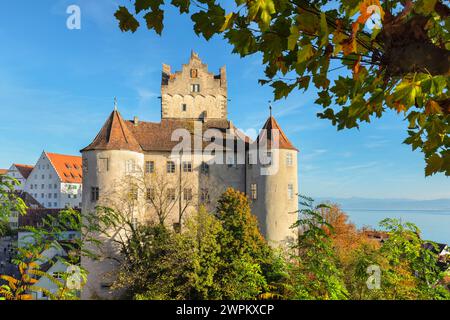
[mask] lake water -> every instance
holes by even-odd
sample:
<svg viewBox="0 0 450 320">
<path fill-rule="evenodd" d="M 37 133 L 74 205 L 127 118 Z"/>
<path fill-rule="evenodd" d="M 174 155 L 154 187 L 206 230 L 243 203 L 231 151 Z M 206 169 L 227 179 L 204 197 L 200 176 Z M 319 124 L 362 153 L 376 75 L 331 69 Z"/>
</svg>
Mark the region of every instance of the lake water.
<svg viewBox="0 0 450 320">
<path fill-rule="evenodd" d="M 369 226 L 374 228 L 378 228 L 378 223 L 385 218 L 398 218 L 405 222 L 411 222 L 417 225 L 422 232 L 422 238 L 436 242 L 450 244 L 450 210 L 391 210 L 347 209 L 343 208 L 343 211 L 347 213 L 351 221 L 359 228 L 365 226 Z"/>
</svg>

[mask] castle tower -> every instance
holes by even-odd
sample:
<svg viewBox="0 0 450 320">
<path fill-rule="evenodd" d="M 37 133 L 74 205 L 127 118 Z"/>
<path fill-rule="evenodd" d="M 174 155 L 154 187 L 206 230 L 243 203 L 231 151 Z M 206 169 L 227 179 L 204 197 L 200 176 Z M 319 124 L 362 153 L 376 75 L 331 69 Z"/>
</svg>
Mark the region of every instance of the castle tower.
<svg viewBox="0 0 450 320">
<path fill-rule="evenodd" d="M 171 66 L 163 64 L 161 92 L 162 105 L 161 108 L 162 119 L 199 119 L 203 120 L 210 119 L 227 119 L 227 89 L 226 68 L 222 67 L 219 74 L 215 75 L 208 71 L 208 66 L 202 62 L 197 54 L 192 52 L 189 63 L 183 65 L 182 71 L 171 73 Z"/>
<path fill-rule="evenodd" d="M 260 226 L 260 230 L 270 244 L 275 246 L 292 241 L 297 237 L 297 230 L 291 229 L 291 227 L 298 219 L 298 178 L 297 157 L 298 151 L 289 140 L 284 133 L 277 122 L 274 117 L 270 116 L 264 125 L 259 135 L 253 146 L 256 151 L 255 143 L 258 149 L 258 155 L 249 151 L 247 170 L 247 192 L 252 202 L 252 212 L 257 216 Z"/>
<path fill-rule="evenodd" d="M 95 213 L 95 207 L 101 205 L 112 206 L 108 199 L 116 197 L 117 191 L 128 192 L 130 191 L 117 189 L 124 185 L 124 181 L 129 175 L 143 167 L 144 157 L 141 147 L 127 126 L 119 112 L 115 108 L 92 143 L 81 151 L 83 164 L 83 192 L 82 211 L 83 215 Z M 82 299 L 89 299 L 93 297 L 110 298 L 109 287 L 112 283 L 111 272 L 117 268 L 111 260 L 95 261 L 82 256 L 82 266 L 89 271 L 88 282 L 83 290 Z M 99 239 L 105 244 L 106 251 L 102 252 L 102 256 L 114 256 L 118 250 L 114 247 L 112 239 Z"/>
</svg>

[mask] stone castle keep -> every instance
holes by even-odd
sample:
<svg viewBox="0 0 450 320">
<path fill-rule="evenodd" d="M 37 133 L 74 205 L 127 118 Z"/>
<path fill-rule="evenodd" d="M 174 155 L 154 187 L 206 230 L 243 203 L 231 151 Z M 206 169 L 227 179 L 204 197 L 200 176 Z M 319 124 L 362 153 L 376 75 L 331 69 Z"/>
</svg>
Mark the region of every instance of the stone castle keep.
<svg viewBox="0 0 450 320">
<path fill-rule="evenodd" d="M 230 186 L 245 193 L 251 201 L 252 213 L 257 216 L 261 232 L 271 244 L 276 245 L 293 239 L 297 235 L 290 227 L 297 219 L 298 202 L 297 195 L 298 191 L 297 150 L 282 131 L 274 117 L 269 117 L 255 142 L 237 129 L 227 117 L 227 78 L 225 66 L 216 75 L 208 71 L 207 65 L 202 62 L 197 54 L 193 53 L 189 61 L 180 71 L 174 73 L 169 65 L 163 65 L 161 87 L 161 122 L 144 122 L 136 118 L 125 121 L 116 107 L 90 145 L 82 150 L 83 172 L 83 213 L 93 212 L 98 205 L 113 206 L 119 209 L 126 207 L 130 216 L 138 222 L 158 221 L 164 208 L 164 223 L 169 226 L 180 227 L 187 216 L 202 204 L 213 211 L 217 198 Z M 82 295 L 88 299 L 93 296 L 110 297 L 108 277 L 104 275 L 114 269 L 114 264 L 105 260 L 96 262 L 84 259 L 81 263 L 89 270 L 89 281 Z M 261 146 L 263 140 L 267 141 L 267 158 L 277 163 L 276 170 L 270 171 L 270 164 L 263 164 L 252 151 Z M 192 151 L 174 155 L 173 151 L 180 143 L 180 137 L 174 134 L 179 131 L 186 132 L 192 140 L 188 144 Z M 233 150 L 225 155 L 222 163 L 212 162 L 217 150 L 206 153 L 212 146 Z M 126 205 L 117 199 L 132 199 L 133 206 Z M 225 139 L 221 142 L 216 133 L 221 133 Z M 161 193 L 165 199 L 157 199 Z M 107 244 L 109 239 L 104 239 Z"/>
</svg>

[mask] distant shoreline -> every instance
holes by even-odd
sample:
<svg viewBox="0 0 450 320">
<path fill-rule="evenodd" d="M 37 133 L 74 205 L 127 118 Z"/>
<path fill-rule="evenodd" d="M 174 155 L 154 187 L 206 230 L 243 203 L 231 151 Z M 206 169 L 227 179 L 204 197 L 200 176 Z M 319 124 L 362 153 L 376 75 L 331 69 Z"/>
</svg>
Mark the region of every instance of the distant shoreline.
<svg viewBox="0 0 450 320">
<path fill-rule="evenodd" d="M 392 211 L 399 212 L 403 211 L 418 212 L 448 212 L 450 215 L 450 209 L 376 209 L 358 208 L 342 208 L 343 211 L 349 210 L 368 211 Z"/>
</svg>

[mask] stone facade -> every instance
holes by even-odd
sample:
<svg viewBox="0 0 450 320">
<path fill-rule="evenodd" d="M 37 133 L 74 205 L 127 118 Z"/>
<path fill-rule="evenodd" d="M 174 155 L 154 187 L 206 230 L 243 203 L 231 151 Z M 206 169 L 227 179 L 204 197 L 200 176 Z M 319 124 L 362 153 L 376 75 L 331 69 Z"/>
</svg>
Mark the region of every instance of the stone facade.
<svg viewBox="0 0 450 320">
<path fill-rule="evenodd" d="M 162 103 L 162 119 L 227 119 L 227 91 L 226 70 L 223 66 L 217 76 L 209 72 L 206 64 L 202 63 L 197 54 L 192 53 L 191 58 L 188 64 L 183 65 L 182 71 L 171 74 L 171 67 L 167 65 L 163 65 L 163 71 L 161 91 Z"/>
<path fill-rule="evenodd" d="M 168 65 L 163 65 L 161 92 L 162 100 L 161 112 L 162 116 L 160 123 L 145 122 L 137 120 L 125 121 L 117 110 L 113 111 L 92 143 L 81 151 L 83 160 L 83 214 L 93 213 L 97 205 L 110 206 L 119 209 L 118 199 L 134 190 L 136 196 L 134 205 L 126 208 L 128 215 L 138 222 L 158 221 L 156 210 L 148 194 L 167 185 L 164 194 L 173 194 L 173 202 L 164 221 L 169 226 L 182 224 L 185 218 L 202 204 L 213 211 L 217 198 L 230 186 L 247 194 L 252 204 L 252 212 L 257 216 L 261 232 L 272 245 L 277 246 L 293 240 L 297 233 L 289 227 L 297 220 L 298 203 L 297 158 L 298 150 L 292 145 L 272 116 L 267 121 L 258 139 L 254 141 L 239 132 L 227 118 L 227 83 L 225 67 L 221 68 L 218 75 L 211 74 L 196 53 L 192 53 L 189 63 L 183 66 L 182 71 L 173 73 Z M 95 297 L 106 298 L 115 297 L 109 288 L 115 266 L 110 260 L 96 261 L 82 258 L 82 263 L 89 271 L 88 284 L 83 293 L 83 298 L 88 299 Z M 206 152 L 211 146 L 218 147 L 234 145 L 242 146 L 241 151 L 235 150 L 225 155 L 221 164 L 210 161 L 218 155 Z M 268 149 L 262 151 L 270 155 L 272 162 L 268 165 L 251 159 L 255 149 L 260 155 L 263 137 L 268 141 Z M 187 145 L 193 149 L 177 155 L 173 151 L 179 144 L 178 130 L 192 138 Z M 108 247 L 110 255 L 118 254 L 110 239 L 101 239 Z M 219 142 L 211 137 L 211 129 L 217 134 L 227 134 L 225 142 Z M 276 142 L 271 132 L 275 132 Z M 200 141 L 195 140 L 200 136 Z"/>
</svg>

